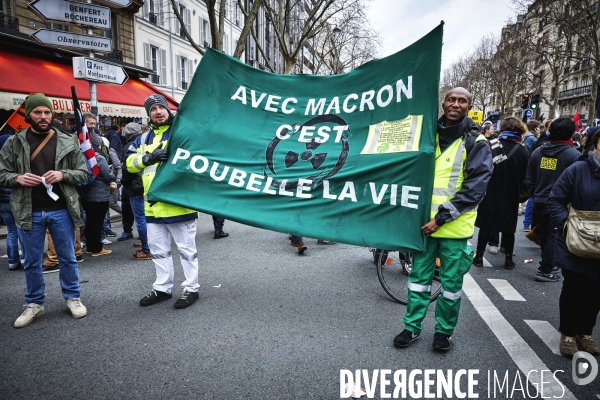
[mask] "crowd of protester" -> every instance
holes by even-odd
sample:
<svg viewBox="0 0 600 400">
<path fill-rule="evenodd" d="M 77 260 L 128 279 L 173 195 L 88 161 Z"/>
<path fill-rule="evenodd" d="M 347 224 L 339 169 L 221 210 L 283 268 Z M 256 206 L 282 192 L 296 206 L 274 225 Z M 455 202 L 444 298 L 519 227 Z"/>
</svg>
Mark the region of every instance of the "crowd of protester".
<svg viewBox="0 0 600 400">
<path fill-rule="evenodd" d="M 125 126 L 112 125 L 104 134 L 98 132 L 94 115 L 83 116 L 93 154 L 95 173 L 82 154 L 81 138 L 52 126 L 52 104 L 43 94 L 33 94 L 27 99 L 25 116 L 31 127 L 15 134 L 0 137 L 0 215 L 7 227 L 7 254 L 9 271 L 25 270 L 27 307 L 13 325 L 18 328 L 25 327 L 44 314 L 44 273 L 59 272 L 62 291 L 68 308 L 76 319 L 88 314 L 81 301 L 77 265 L 87 255 L 97 257 L 112 254 L 110 237 L 117 237 L 111 226 L 110 210 L 122 216 L 123 230 L 117 241 L 132 241 L 138 249 L 127 257 L 141 261 L 153 261 L 157 275 L 152 290 L 140 300 L 140 306 L 149 306 L 171 298 L 174 277 L 171 242 L 176 244 L 185 276 L 181 294 L 174 304 L 175 308 L 186 308 L 198 299 L 198 260 L 195 240 L 197 211 L 159 202 L 151 206 L 144 200 L 159 163 L 167 159 L 166 143 L 169 137 L 173 116 L 164 96 L 154 95 L 147 98 L 144 105 L 150 119 L 150 127 L 131 122 Z M 453 282 L 451 256 L 461 252 L 451 247 L 457 237 L 463 239 L 473 234 L 473 225 L 479 228 L 475 257 L 466 253 L 463 261 L 482 268 L 486 246 L 491 254 L 504 252 L 504 269 L 515 269 L 515 237 L 520 210 L 524 209 L 523 230 L 540 245 L 541 261 L 533 279 L 544 282 L 563 282 L 560 304 L 560 352 L 569 357 L 577 352 L 577 343 L 590 354 L 600 354 L 600 350 L 591 336 L 600 308 L 600 266 L 597 258 L 588 258 L 572 253 L 566 244 L 564 227 L 571 209 L 587 212 L 600 212 L 600 127 L 596 121 L 589 128 L 578 131 L 572 118 L 562 117 L 541 125 L 537 120 L 525 123 L 513 117 L 503 118 L 496 133 L 492 123 L 486 122 L 480 128 L 465 116 L 471 101 L 470 92 L 458 87 L 445 96 L 445 113 L 438 122 L 439 151 L 453 151 L 465 170 L 460 176 L 465 182 L 452 188 L 438 188 L 438 193 L 457 192 L 439 199 L 440 209 L 421 230 L 434 243 L 443 243 L 446 282 Z M 424 291 L 434 267 L 430 259 L 420 260 L 415 254 L 415 264 L 432 271 L 419 278 L 414 268 L 410 278 L 413 297 L 405 317 L 407 328 L 394 340 L 397 347 L 405 347 L 418 338 L 429 297 Z M 451 346 L 450 339 L 458 314 L 462 281 L 456 280 L 454 293 L 445 288 L 438 304 L 452 318 L 435 336 L 434 349 L 447 351 Z M 214 239 L 227 238 L 223 217 L 213 216 Z M 302 237 L 292 235 L 289 239 L 300 255 L 307 250 Z M 448 206 L 453 200 L 462 208 L 461 219 L 455 216 L 457 206 Z M 435 168 L 451 170 L 454 166 L 437 164 Z M 467 138 L 463 153 L 460 140 Z M 318 244 L 334 244 L 319 239 Z M 134 237 L 134 223 L 139 237 Z"/>
</svg>

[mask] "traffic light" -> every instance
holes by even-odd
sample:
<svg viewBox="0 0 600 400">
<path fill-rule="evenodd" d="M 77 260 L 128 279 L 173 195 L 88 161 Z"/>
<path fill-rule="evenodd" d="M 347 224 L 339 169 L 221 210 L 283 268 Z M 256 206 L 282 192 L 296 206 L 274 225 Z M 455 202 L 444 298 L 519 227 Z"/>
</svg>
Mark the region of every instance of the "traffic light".
<svg viewBox="0 0 600 400">
<path fill-rule="evenodd" d="M 530 105 L 531 109 L 538 109 L 539 107 L 540 95 L 538 94 L 532 94 L 531 99 L 531 103 Z"/>
<path fill-rule="evenodd" d="M 521 108 L 524 109 L 530 108 L 529 107 L 529 103 L 530 97 L 528 93 L 522 95 L 521 104 Z"/>
</svg>

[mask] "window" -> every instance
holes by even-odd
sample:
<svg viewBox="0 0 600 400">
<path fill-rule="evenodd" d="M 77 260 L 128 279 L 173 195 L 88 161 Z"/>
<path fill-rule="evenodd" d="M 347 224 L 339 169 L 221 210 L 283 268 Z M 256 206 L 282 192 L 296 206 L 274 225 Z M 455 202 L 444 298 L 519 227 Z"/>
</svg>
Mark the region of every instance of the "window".
<svg viewBox="0 0 600 400">
<path fill-rule="evenodd" d="M 179 12 L 183 20 L 184 20 L 187 31 L 191 34 L 191 14 L 189 9 L 184 6 L 180 4 L 179 7 Z M 185 36 L 183 28 L 182 28 L 178 18 L 175 18 L 175 33 L 181 37 L 185 38 Z"/>
<path fill-rule="evenodd" d="M 177 56 L 176 61 L 177 59 L 177 88 L 184 90 L 187 90 L 192 77 L 192 61 L 188 59 L 184 56 Z"/>
<path fill-rule="evenodd" d="M 200 32 L 201 44 L 202 44 L 204 48 L 207 48 L 211 46 L 212 40 L 211 36 L 210 29 L 209 21 L 205 20 L 201 18 L 200 21 Z"/>
<path fill-rule="evenodd" d="M 223 38 L 223 50 L 226 54 L 231 55 L 230 51 L 229 38 L 228 34 L 224 33 Z"/>
<path fill-rule="evenodd" d="M 66 25 L 63 25 L 54 23 L 50 23 L 49 26 L 50 29 L 67 32 L 70 32 L 70 26 Z"/>
<path fill-rule="evenodd" d="M 151 23 L 158 26 L 164 26 L 163 5 L 163 0 L 148 0 L 143 2 L 143 14 L 144 18 L 148 20 Z"/>
<path fill-rule="evenodd" d="M 149 78 L 153 84 L 162 85 L 166 85 L 166 50 L 160 48 L 149 43 L 144 43 L 145 57 L 145 67 L 153 71 L 153 73 Z"/>
</svg>

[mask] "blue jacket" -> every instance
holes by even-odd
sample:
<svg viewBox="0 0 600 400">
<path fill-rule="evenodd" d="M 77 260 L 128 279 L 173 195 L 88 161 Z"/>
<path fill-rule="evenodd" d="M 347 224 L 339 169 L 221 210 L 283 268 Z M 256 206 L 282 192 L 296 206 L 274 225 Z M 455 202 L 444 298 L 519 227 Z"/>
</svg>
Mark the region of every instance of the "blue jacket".
<svg viewBox="0 0 600 400">
<path fill-rule="evenodd" d="M 571 270 L 585 275 L 595 279 L 600 279 L 600 261 L 596 259 L 578 257 L 569 252 L 566 243 L 563 228 L 568 216 L 568 203 L 577 210 L 584 211 L 600 211 L 600 167 L 593 162 L 592 157 L 577 162 L 567 168 L 554 185 L 550 196 L 547 202 L 547 207 L 550 214 L 550 228 L 557 228 L 554 249 L 555 265 L 560 268 Z"/>
</svg>

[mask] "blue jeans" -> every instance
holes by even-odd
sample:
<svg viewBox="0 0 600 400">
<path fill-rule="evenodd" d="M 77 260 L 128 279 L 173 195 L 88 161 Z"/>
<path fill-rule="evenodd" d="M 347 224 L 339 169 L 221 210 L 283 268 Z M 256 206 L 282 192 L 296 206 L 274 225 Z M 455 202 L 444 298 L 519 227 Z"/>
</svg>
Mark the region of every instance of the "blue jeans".
<svg viewBox="0 0 600 400">
<path fill-rule="evenodd" d="M 0 213 L 7 227 L 7 231 L 8 231 L 6 240 L 9 268 L 14 268 L 18 266 L 20 262 L 18 247 L 18 235 L 14 217 L 11 211 L 10 204 L 8 203 L 0 203 Z"/>
<path fill-rule="evenodd" d="M 144 197 L 140 195 L 136 196 L 130 196 L 129 199 L 133 213 L 139 236 L 142 243 L 142 250 L 146 253 L 150 253 L 150 249 L 149 249 L 147 232 L 146 221 L 144 210 Z"/>
<path fill-rule="evenodd" d="M 45 284 L 42 267 L 46 229 L 48 229 L 52 237 L 59 262 L 59 278 L 64 299 L 80 297 L 80 291 L 78 267 L 74 252 L 75 238 L 75 227 L 67 209 L 52 211 L 32 211 L 32 230 L 18 230 L 19 237 L 23 246 L 24 262 L 24 271 L 26 286 L 25 299 L 27 303 L 43 304 L 45 296 Z"/>
<path fill-rule="evenodd" d="M 533 203 L 533 199 L 534 198 L 530 197 L 527 202 L 525 209 L 524 217 L 523 222 L 524 228 L 527 227 L 531 227 L 531 220 Z"/>
</svg>

